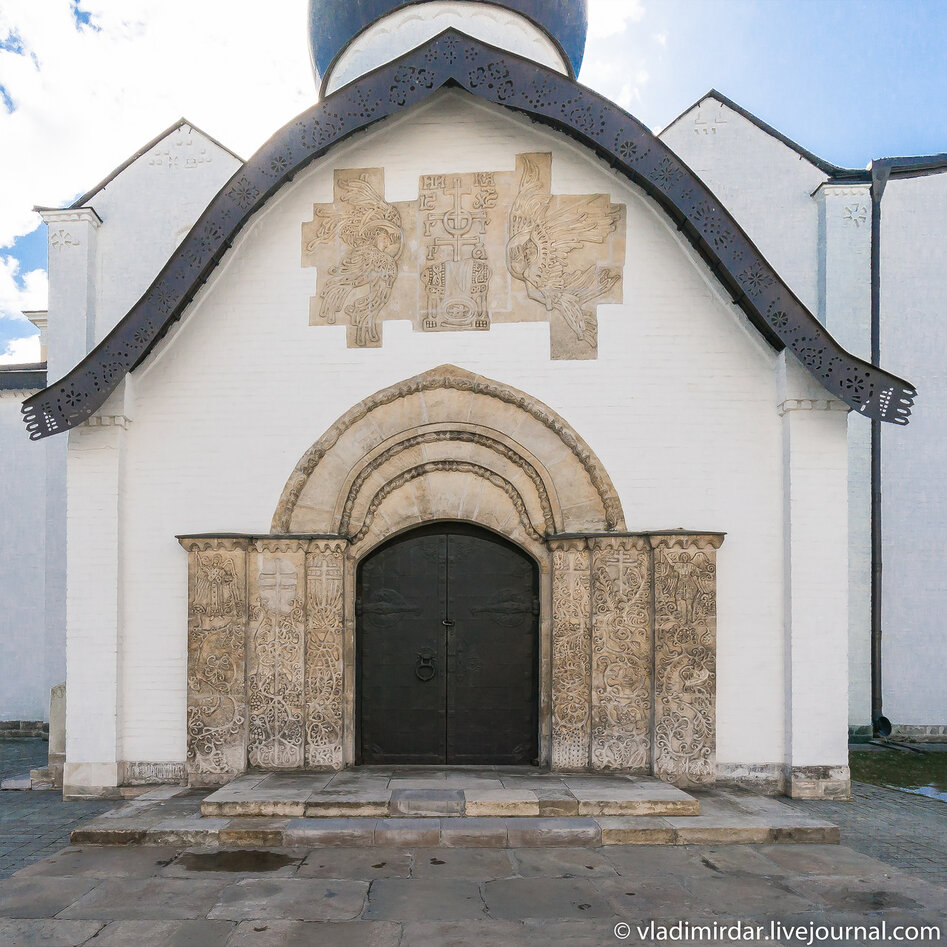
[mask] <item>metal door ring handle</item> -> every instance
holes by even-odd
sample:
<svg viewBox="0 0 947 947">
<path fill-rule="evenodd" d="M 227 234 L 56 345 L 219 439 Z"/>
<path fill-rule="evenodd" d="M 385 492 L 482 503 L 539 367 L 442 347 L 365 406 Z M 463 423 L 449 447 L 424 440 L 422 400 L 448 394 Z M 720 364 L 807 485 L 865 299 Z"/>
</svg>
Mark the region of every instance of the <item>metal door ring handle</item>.
<svg viewBox="0 0 947 947">
<path fill-rule="evenodd" d="M 429 649 L 424 649 L 417 654 L 417 662 L 415 672 L 417 678 L 423 682 L 427 682 L 433 679 L 436 675 L 435 654 Z"/>
</svg>

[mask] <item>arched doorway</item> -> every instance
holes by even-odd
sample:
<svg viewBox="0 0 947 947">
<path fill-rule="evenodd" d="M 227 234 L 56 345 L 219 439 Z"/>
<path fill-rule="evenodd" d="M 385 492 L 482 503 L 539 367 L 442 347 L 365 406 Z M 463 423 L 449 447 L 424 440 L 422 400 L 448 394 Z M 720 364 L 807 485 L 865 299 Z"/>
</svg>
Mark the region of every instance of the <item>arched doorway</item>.
<svg viewBox="0 0 947 947">
<path fill-rule="evenodd" d="M 356 608 L 358 761 L 365 764 L 536 764 L 538 760 L 539 585 L 537 564 L 515 545 L 484 529 L 462 523 L 439 523 L 403 533 L 378 548 L 361 563 L 358 571 Z"/>
</svg>

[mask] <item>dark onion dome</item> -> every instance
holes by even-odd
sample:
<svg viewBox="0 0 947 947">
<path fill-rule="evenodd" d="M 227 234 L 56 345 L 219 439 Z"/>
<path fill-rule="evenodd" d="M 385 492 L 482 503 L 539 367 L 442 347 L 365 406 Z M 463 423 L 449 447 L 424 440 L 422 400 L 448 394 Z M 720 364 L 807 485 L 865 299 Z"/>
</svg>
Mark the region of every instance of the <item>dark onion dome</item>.
<svg viewBox="0 0 947 947">
<path fill-rule="evenodd" d="M 320 76 L 324 76 L 336 58 L 358 34 L 375 21 L 396 10 L 426 0 L 310 0 L 310 47 L 314 65 Z M 540 27 L 565 54 L 572 67 L 574 75 L 578 75 L 584 54 L 588 23 L 588 0 L 475 0 L 519 13 Z M 457 3 L 470 2 L 474 0 L 452 0 Z"/>
</svg>

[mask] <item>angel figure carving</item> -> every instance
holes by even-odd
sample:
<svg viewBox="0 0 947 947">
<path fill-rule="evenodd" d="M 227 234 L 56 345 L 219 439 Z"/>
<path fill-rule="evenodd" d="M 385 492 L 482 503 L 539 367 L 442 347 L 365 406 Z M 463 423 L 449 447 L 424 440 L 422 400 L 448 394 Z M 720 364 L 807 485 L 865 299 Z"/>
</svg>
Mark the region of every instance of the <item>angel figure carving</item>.
<svg viewBox="0 0 947 947">
<path fill-rule="evenodd" d="M 569 254 L 589 244 L 603 244 L 616 227 L 620 217 L 620 208 L 611 205 L 603 195 L 592 195 L 573 201 L 561 201 L 556 207 L 542 178 L 539 167 L 531 155 L 522 155 L 523 169 L 519 190 L 510 210 L 507 264 L 511 275 L 525 284 L 529 298 L 544 305 L 547 311 L 560 313 L 579 341 L 584 341 L 594 347 L 597 342 L 597 324 L 594 311 L 588 309 L 588 303 L 607 292 L 621 278 L 618 272 L 593 264 L 583 268 L 569 266 Z"/>
<path fill-rule="evenodd" d="M 321 292 L 320 318 L 329 324 L 335 324 L 341 312 L 355 331 L 357 346 L 377 345 L 380 341 L 378 315 L 388 301 L 398 274 L 398 262 L 404 250 L 405 238 L 400 212 L 381 197 L 370 182 L 367 174 L 340 183 L 340 198 L 345 207 L 344 212 L 325 216 L 315 236 L 306 247 L 310 252 L 318 242 L 329 242 L 338 236 L 348 249 L 340 263 L 330 268 L 325 285 Z"/>
</svg>

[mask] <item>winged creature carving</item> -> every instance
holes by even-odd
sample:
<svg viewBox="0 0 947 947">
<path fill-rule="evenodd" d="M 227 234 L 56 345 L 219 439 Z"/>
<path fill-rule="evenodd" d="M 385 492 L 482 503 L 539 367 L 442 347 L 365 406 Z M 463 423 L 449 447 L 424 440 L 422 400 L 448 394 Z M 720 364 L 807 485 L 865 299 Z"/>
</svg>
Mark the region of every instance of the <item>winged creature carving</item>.
<svg viewBox="0 0 947 947">
<path fill-rule="evenodd" d="M 510 210 L 507 264 L 511 275 L 525 284 L 528 297 L 543 304 L 547 311 L 560 313 L 575 334 L 577 340 L 596 346 L 597 328 L 595 314 L 586 307 L 589 302 L 607 292 L 621 278 L 617 272 L 593 264 L 584 268 L 568 266 L 571 252 L 592 243 L 602 244 L 617 227 L 621 209 L 611 205 L 604 195 L 593 195 L 574 201 L 561 201 L 554 205 L 548 188 L 544 185 L 539 167 L 531 156 L 522 154 L 523 169 L 519 190 Z"/>
<path fill-rule="evenodd" d="M 338 236 L 348 248 L 340 263 L 330 269 L 321 295 L 320 317 L 330 324 L 335 324 L 340 313 L 344 313 L 348 323 L 356 329 L 356 346 L 376 345 L 380 342 L 378 315 L 388 301 L 398 274 L 398 262 L 404 250 L 405 236 L 399 211 L 381 197 L 369 180 L 368 175 L 364 175 L 341 182 L 341 201 L 345 206 L 343 213 L 327 215 L 307 248 L 310 252 L 316 243 L 330 241 Z"/>
</svg>

